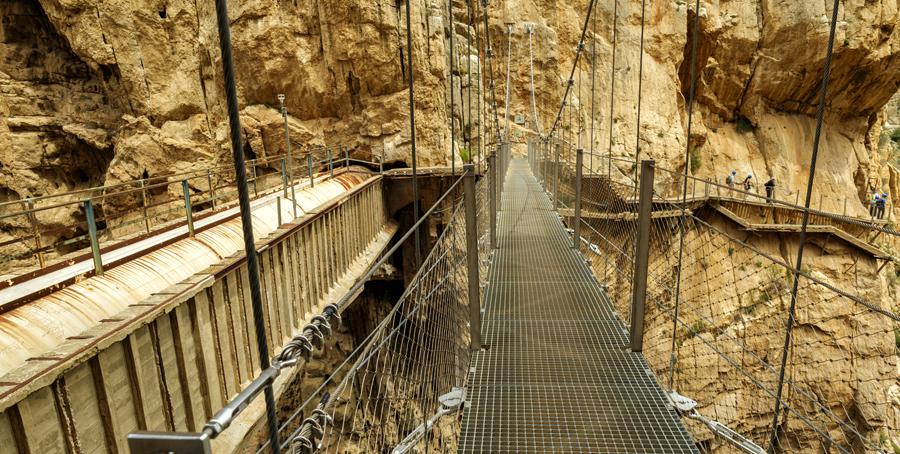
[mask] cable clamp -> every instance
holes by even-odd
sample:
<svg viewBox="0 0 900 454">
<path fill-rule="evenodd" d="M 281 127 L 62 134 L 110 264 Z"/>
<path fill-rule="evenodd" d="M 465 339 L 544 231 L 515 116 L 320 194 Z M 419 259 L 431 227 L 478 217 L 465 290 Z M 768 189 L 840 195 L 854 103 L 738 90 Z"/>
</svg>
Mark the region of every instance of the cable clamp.
<svg viewBox="0 0 900 454">
<path fill-rule="evenodd" d="M 324 420 L 325 425 L 333 425 L 333 420 L 331 416 L 327 414 L 324 410 L 320 408 L 317 408 L 312 411 L 311 416 L 312 417 L 316 416 L 317 415 L 322 418 L 323 422 Z"/>
<path fill-rule="evenodd" d="M 317 325 L 311 323 L 304 326 L 304 331 L 311 330 L 313 336 L 311 340 L 312 345 L 316 347 L 314 348 L 320 349 L 324 347 L 324 335 Z"/>
<path fill-rule="evenodd" d="M 324 430 L 320 423 L 314 417 L 310 417 L 303 420 L 302 424 L 309 424 L 311 431 L 311 438 L 314 440 L 322 438 L 324 434 Z"/>
<path fill-rule="evenodd" d="M 313 454 L 314 450 L 314 445 L 310 440 L 303 436 L 299 436 L 295 437 L 292 443 L 292 452 L 302 454 Z"/>
<path fill-rule="evenodd" d="M 577 48 L 577 50 L 579 53 L 583 51 L 585 46 L 585 44 L 583 40 L 581 40 L 578 45 Z"/>
<path fill-rule="evenodd" d="M 492 47 L 490 46 L 488 46 L 485 51 L 487 58 L 492 58 Z"/>
<path fill-rule="evenodd" d="M 315 323 L 317 320 L 320 324 L 319 327 L 325 331 L 325 335 L 331 335 L 332 331 L 331 325 L 329 324 L 325 316 L 321 315 L 316 315 L 311 318 L 311 323 Z"/>
<path fill-rule="evenodd" d="M 574 78 L 570 78 L 568 81 L 568 85 L 570 86 L 574 86 L 575 80 L 574 82 Z"/>
<path fill-rule="evenodd" d="M 326 305 L 323 312 L 326 316 L 333 317 L 337 319 L 337 324 L 342 324 L 342 318 L 340 314 L 339 308 L 336 304 L 332 303 L 327 305 Z"/>
</svg>

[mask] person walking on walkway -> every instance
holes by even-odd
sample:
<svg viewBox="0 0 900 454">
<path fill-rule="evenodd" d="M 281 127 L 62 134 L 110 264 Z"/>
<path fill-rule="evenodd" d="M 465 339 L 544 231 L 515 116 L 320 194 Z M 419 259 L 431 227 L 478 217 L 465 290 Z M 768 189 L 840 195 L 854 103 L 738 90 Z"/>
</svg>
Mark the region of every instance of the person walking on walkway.
<svg viewBox="0 0 900 454">
<path fill-rule="evenodd" d="M 878 198 L 878 192 L 876 191 L 874 195 L 870 200 L 870 208 L 869 206 L 870 215 L 874 217 L 876 208 L 876 202 Z"/>
<path fill-rule="evenodd" d="M 736 171 L 732 171 L 730 175 L 727 177 L 726 182 L 730 189 L 729 192 L 729 197 L 733 197 L 733 187 L 734 189 Z"/>
<path fill-rule="evenodd" d="M 751 184 L 752 174 L 749 174 L 742 183 L 742 185 L 744 190 L 749 192 L 751 187 Z M 746 199 L 746 193 L 743 198 Z"/>
<path fill-rule="evenodd" d="M 767 196 L 767 203 L 772 203 L 772 200 L 774 192 L 776 185 L 775 181 L 775 177 L 771 177 L 771 178 L 765 185 Z"/>
<path fill-rule="evenodd" d="M 884 214 L 885 210 L 886 200 L 886 194 L 883 194 L 883 196 L 876 199 L 876 216 L 878 220 L 883 219 Z"/>
</svg>

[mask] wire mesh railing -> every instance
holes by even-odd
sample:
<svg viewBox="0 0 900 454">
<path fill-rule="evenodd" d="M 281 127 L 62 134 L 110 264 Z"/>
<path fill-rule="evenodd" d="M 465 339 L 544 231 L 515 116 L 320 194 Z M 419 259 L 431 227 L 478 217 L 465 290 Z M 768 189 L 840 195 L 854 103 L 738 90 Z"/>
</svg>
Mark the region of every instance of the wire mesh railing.
<svg viewBox="0 0 900 454">
<path fill-rule="evenodd" d="M 638 199 L 639 163 L 600 155 L 582 168 L 580 216 L 582 250 L 625 324 L 641 326 L 643 342 L 641 350 L 662 385 L 696 402 L 694 407 L 682 409 L 683 420 L 703 452 L 740 450 L 747 452 L 900 452 L 900 380 L 898 355 L 900 331 L 892 284 L 900 281 L 893 267 L 880 271 L 893 260 L 889 254 L 866 248 L 867 232 L 897 236 L 894 231 L 837 214 L 806 209 L 789 202 L 768 199 L 750 192 L 738 196 L 755 202 L 753 209 L 761 219 L 767 210 L 772 231 L 765 235 L 758 225 L 743 225 L 740 216 L 727 216 L 697 196 L 731 188 L 713 183 L 688 184 L 688 197 L 652 194 L 649 236 L 640 238 L 638 210 L 645 201 Z M 556 193 L 561 217 L 572 226 L 573 162 L 563 143 L 558 161 L 553 145 L 533 143 L 529 148 L 529 161 L 553 201 Z M 832 230 L 812 230 L 806 246 L 815 250 L 798 270 L 790 262 L 799 244 L 800 225 L 775 224 L 772 213 L 779 210 L 807 211 L 812 221 L 837 227 Z M 646 311 L 642 320 L 632 320 L 635 274 L 646 273 Z M 639 242 L 649 243 L 647 270 L 635 270 Z M 690 176 L 653 166 L 663 181 L 682 181 Z M 841 228 L 857 233 L 851 236 L 836 230 Z"/>
<path fill-rule="evenodd" d="M 470 358 L 470 326 L 478 321 L 471 319 L 471 297 L 467 264 L 471 257 L 467 234 L 475 233 L 478 265 L 478 286 L 485 284 L 490 252 L 490 201 L 489 180 L 494 169 L 488 169 L 485 176 L 475 187 L 476 228 L 468 233 L 464 203 L 457 204 L 446 227 L 411 284 L 391 311 L 363 344 L 347 360 L 346 372 L 340 370 L 331 373 L 343 375 L 341 383 L 323 387 L 314 395 L 322 397 L 315 408 L 309 408 L 311 400 L 298 409 L 296 414 L 319 415 L 319 419 L 304 424 L 292 434 L 289 442 L 293 452 L 305 452 L 315 446 L 323 452 L 455 452 L 459 433 L 459 415 L 462 410 Z"/>
<path fill-rule="evenodd" d="M 419 452 L 426 449 L 436 452 L 454 452 L 459 433 L 459 414 L 462 410 L 472 348 L 480 330 L 480 287 L 485 286 L 491 251 L 491 216 L 497 217 L 491 208 L 491 180 L 497 172 L 490 167 L 476 184 L 474 165 L 469 164 L 458 179 L 341 300 L 318 315 L 273 358 L 272 366 L 207 423 L 202 434 L 195 434 L 199 443 L 207 443 L 227 428 L 229 424 L 284 368 L 296 366 L 318 349 L 354 296 L 372 275 L 443 202 L 454 208 L 444 229 L 403 295 L 376 327 L 314 393 L 279 426 L 280 451 L 288 449 L 292 452 Z M 134 446 L 148 440 L 171 442 L 178 453 L 194 452 L 191 444 L 183 442 L 185 434 L 152 434 L 136 433 L 129 436 Z M 261 453 L 271 448 L 267 442 L 257 451 Z"/>
<path fill-rule="evenodd" d="M 237 184 L 232 167 L 218 166 L 169 175 L 157 176 L 111 185 L 7 202 L 0 204 L 0 267 L 9 270 L 36 265 L 43 269 L 54 260 L 79 250 L 91 248 L 94 255 L 98 255 L 100 245 L 109 241 L 169 228 L 175 223 L 192 223 L 223 209 L 232 207 L 237 199 Z M 381 168 L 381 164 L 349 158 L 348 147 L 336 146 L 297 152 L 289 161 L 286 154 L 247 161 L 248 185 L 254 198 L 283 190 L 285 200 L 294 196 L 288 193 L 291 176 L 294 185 L 307 186 L 315 184 L 315 176 L 333 176 L 335 170 L 355 163 Z"/>
</svg>

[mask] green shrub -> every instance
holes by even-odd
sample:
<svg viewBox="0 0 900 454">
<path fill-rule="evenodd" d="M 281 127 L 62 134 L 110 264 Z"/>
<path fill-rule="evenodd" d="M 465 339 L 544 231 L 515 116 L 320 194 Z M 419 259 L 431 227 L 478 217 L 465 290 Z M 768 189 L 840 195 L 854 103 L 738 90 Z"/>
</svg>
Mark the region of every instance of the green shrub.
<svg viewBox="0 0 900 454">
<path fill-rule="evenodd" d="M 691 327 L 694 333 L 695 333 L 699 334 L 707 331 L 707 327 L 706 323 L 702 320 L 698 320 L 698 321 L 694 323 Z"/>
<path fill-rule="evenodd" d="M 700 155 L 699 148 L 694 148 L 690 150 L 690 160 L 691 172 L 694 173 L 702 166 L 702 161 Z"/>
<path fill-rule="evenodd" d="M 661 138 L 665 137 L 664 136 L 664 133 L 660 132 L 659 134 L 658 132 L 658 137 Z"/>
<path fill-rule="evenodd" d="M 896 346 L 899 350 L 900 348 L 900 328 L 899 330 L 896 326 L 894 329 L 895 343 Z"/>
<path fill-rule="evenodd" d="M 728 252 L 729 255 L 732 255 L 734 252 L 735 251 L 734 247 L 729 247 Z"/>
<path fill-rule="evenodd" d="M 738 131 L 743 133 L 748 132 L 752 132 L 754 129 L 753 125 L 748 121 L 750 120 L 742 119 L 737 123 L 737 129 Z"/>
</svg>

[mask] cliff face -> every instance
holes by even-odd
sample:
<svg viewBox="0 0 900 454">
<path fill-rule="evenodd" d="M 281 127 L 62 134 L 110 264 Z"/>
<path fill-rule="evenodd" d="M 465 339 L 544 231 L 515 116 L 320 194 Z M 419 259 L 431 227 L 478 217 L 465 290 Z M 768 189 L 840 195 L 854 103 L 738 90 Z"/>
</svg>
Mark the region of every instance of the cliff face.
<svg viewBox="0 0 900 454">
<path fill-rule="evenodd" d="M 136 2 L 65 0 L 16 0 L 0 4 L 5 19 L 0 26 L 0 153 L 3 199 L 35 196 L 229 161 L 230 157 L 219 47 L 212 3 L 152 0 Z M 386 161 L 409 162 L 408 98 L 405 63 L 405 6 L 360 2 L 234 2 L 230 4 L 236 71 L 248 158 L 279 154 L 285 151 L 276 94 L 285 93 L 295 150 L 343 143 L 362 159 L 385 153 Z M 804 185 L 828 35 L 828 2 L 720 1 L 701 4 L 692 146 L 701 154 L 698 175 L 724 177 L 729 170 L 778 177 L 785 188 Z M 641 138 L 636 141 L 641 13 L 639 2 L 620 2 L 615 11 L 617 37 L 613 45 L 614 4 L 598 3 L 596 26 L 589 26 L 585 54 L 576 76 L 576 96 L 563 113 L 560 132 L 600 151 L 612 143 L 613 154 L 652 156 L 673 170 L 683 167 L 694 11 L 692 5 L 679 2 L 647 4 L 641 94 Z M 818 189 L 838 197 L 854 197 L 881 186 L 886 173 L 877 146 L 882 124 L 896 118 L 896 109 L 883 109 L 900 85 L 900 35 L 894 29 L 900 17 L 896 0 L 843 2 L 835 43 Z M 505 1 L 490 5 L 490 22 L 499 113 L 526 115 L 531 130 L 549 131 L 573 60 L 587 5 L 539 1 L 521 4 Z M 447 164 L 450 146 L 447 116 L 449 105 L 449 18 L 447 5 L 433 1 L 412 6 L 414 62 L 420 166 Z M 484 30 L 472 28 L 467 42 L 465 3 L 455 3 L 457 133 L 469 124 L 474 138 L 485 121 L 467 118 L 468 99 L 460 93 L 470 85 L 488 94 L 474 79 L 484 78 L 483 57 L 471 56 Z M 531 102 L 531 61 L 533 65 L 537 120 Z M 510 102 L 506 107 L 506 62 L 510 62 Z M 525 23 L 535 23 L 534 36 L 523 33 Z M 504 23 L 514 24 L 511 38 Z"/>
<path fill-rule="evenodd" d="M 0 142 L 5 199 L 49 194 L 75 188 L 127 180 L 231 160 L 220 56 L 213 2 L 158 1 L 54 1 L 19 0 L 0 4 L 5 19 L 0 27 Z M 405 29 L 397 5 L 365 2 L 229 2 L 237 81 L 248 159 L 283 153 L 285 149 L 277 93 L 285 94 L 295 150 L 342 143 L 362 159 L 385 151 L 387 161 L 408 161 L 408 95 L 404 63 Z M 440 148 L 444 135 L 444 26 L 435 8 L 416 5 L 413 9 L 414 54 L 419 112 L 420 165 L 438 165 L 440 155 L 426 151 Z"/>
<path fill-rule="evenodd" d="M 0 3 L 0 202 L 228 163 L 231 159 L 214 3 L 171 0 L 12 0 Z M 762 181 L 773 175 L 787 192 L 805 188 L 810 162 L 832 2 L 704 0 L 698 13 L 690 1 L 648 2 L 642 18 L 640 1 L 599 2 L 587 34 L 585 53 L 575 77 L 575 95 L 561 116 L 559 133 L 582 146 L 622 156 L 655 158 L 661 167 L 683 172 L 688 148 L 699 157 L 693 173 L 722 181 L 733 169 Z M 347 145 L 353 157 L 411 164 L 404 2 L 378 3 L 355 0 L 232 0 L 229 4 L 238 91 L 248 160 L 285 152 L 282 120 L 276 95 L 285 93 L 294 152 L 326 145 Z M 887 191 L 895 202 L 900 194 L 900 174 L 890 166 L 895 141 L 884 139 L 882 124 L 899 125 L 900 47 L 900 2 L 896 0 L 846 0 L 841 5 L 813 198 L 827 210 L 863 215 L 871 190 Z M 548 132 L 556 116 L 584 23 L 588 2 L 493 0 L 489 20 L 498 113 L 525 116 L 529 128 L 510 123 L 512 141 L 523 142 L 528 131 Z M 486 122 L 468 114 L 471 104 L 477 112 L 478 92 L 463 93 L 469 86 L 487 94 L 483 83 L 485 61 L 474 54 L 480 29 L 467 29 L 466 3 L 453 2 L 453 30 L 446 2 L 411 2 L 418 166 L 447 165 L 451 151 L 449 80 L 453 80 L 457 154 Z M 854 260 L 849 252 L 811 266 L 838 289 L 866 286 L 869 298 L 889 309 L 894 303 L 884 280 L 867 267 L 860 279 L 838 271 Z M 690 139 L 687 134 L 692 32 L 699 17 L 695 100 Z M 790 241 L 771 239 L 762 246 L 791 261 Z M 57 211 L 39 220 L 46 227 L 72 223 L 71 213 Z M 760 333 L 767 328 L 747 317 L 739 331 Z M 882 423 L 860 408 L 861 422 L 871 428 Z M 674 180 L 660 172 L 658 190 L 672 189 Z M 735 265 L 714 261 L 722 273 L 739 273 Z M 449 34 L 454 33 L 454 70 L 449 61 Z M 640 58 L 642 19 L 644 24 L 643 63 Z M 23 225 L 3 225 L 4 230 L 31 228 Z M 527 23 L 534 24 L 534 35 L 523 33 Z M 532 106 L 532 74 L 537 111 Z M 764 430 L 764 421 L 747 426 Z M 766 306 L 781 310 L 781 301 Z M 509 61 L 509 105 L 506 100 Z"/>
</svg>

